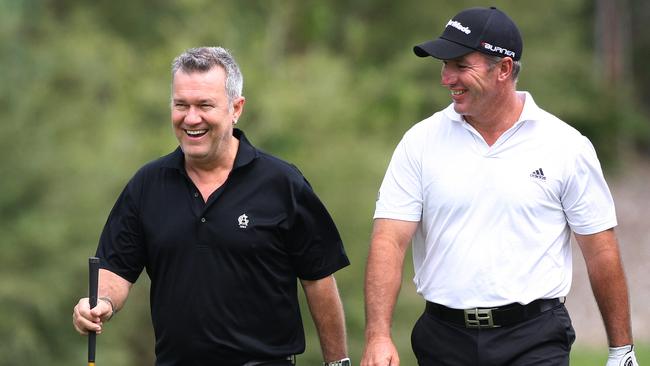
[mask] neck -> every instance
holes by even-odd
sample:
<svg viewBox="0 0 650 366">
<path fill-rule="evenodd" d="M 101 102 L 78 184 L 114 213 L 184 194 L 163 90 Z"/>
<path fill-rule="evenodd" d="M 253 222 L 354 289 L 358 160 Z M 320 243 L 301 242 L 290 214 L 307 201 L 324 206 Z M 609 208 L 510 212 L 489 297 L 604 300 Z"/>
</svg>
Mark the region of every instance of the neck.
<svg viewBox="0 0 650 366">
<path fill-rule="evenodd" d="M 227 169 L 228 170 L 232 169 L 239 145 L 239 140 L 233 136 L 231 136 L 222 141 L 216 153 L 202 158 L 191 158 L 186 155 L 185 158 L 185 167 L 188 172 L 192 171 L 203 175 L 212 173 L 216 171 Z"/>
<path fill-rule="evenodd" d="M 491 108 L 484 114 L 480 116 L 465 116 L 465 120 L 479 132 L 489 146 L 491 146 L 497 141 L 500 136 L 514 125 L 520 117 L 524 104 L 524 96 L 518 94 L 513 88 L 498 98 L 498 102 L 494 103 L 499 108 Z"/>
<path fill-rule="evenodd" d="M 185 168 L 188 175 L 197 188 L 201 193 L 206 202 L 211 194 L 225 183 L 229 175 L 232 170 L 238 149 L 239 144 L 239 140 L 234 137 L 232 137 L 227 145 L 223 147 L 222 151 L 218 154 L 218 158 L 203 161 L 194 159 L 186 159 L 185 164 Z"/>
</svg>

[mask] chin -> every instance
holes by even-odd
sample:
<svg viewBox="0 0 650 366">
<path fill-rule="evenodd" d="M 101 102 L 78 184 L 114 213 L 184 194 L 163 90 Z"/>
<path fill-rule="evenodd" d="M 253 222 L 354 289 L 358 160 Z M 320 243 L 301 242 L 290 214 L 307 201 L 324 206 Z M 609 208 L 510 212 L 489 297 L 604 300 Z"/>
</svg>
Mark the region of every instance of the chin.
<svg viewBox="0 0 650 366">
<path fill-rule="evenodd" d="M 181 144 L 181 148 L 185 156 L 191 158 L 195 159 L 200 158 L 208 154 L 207 153 L 207 152 L 202 149 L 200 149 L 195 146 L 185 144 Z"/>
<path fill-rule="evenodd" d="M 465 115 L 466 113 L 465 107 L 464 109 L 463 106 L 456 103 L 454 103 L 454 111 L 460 115 Z"/>
</svg>

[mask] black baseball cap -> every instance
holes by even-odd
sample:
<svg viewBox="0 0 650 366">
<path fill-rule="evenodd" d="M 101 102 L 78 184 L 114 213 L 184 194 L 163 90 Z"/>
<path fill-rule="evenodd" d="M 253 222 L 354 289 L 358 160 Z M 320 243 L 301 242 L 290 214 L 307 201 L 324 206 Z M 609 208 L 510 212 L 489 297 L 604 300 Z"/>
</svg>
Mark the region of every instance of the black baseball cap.
<svg viewBox="0 0 650 366">
<path fill-rule="evenodd" d="M 439 38 L 417 45 L 413 49 L 414 53 L 420 57 L 430 56 L 443 60 L 448 60 L 457 58 L 474 51 L 502 57 L 510 57 L 516 61 L 521 59 L 523 44 L 519 30 L 515 23 L 503 12 L 495 7 L 485 8 L 476 7 L 464 10 L 459 13 L 448 22 L 442 34 Z"/>
</svg>

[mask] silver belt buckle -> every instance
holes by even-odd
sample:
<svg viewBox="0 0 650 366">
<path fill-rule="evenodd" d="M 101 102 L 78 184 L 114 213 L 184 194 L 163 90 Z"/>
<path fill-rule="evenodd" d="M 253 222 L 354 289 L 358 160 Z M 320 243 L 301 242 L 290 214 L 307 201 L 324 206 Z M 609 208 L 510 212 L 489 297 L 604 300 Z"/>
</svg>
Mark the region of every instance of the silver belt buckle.
<svg viewBox="0 0 650 366">
<path fill-rule="evenodd" d="M 495 325 L 493 316 L 492 312 L 493 308 L 487 308 L 483 309 L 477 308 L 472 309 L 468 309 L 464 310 L 464 314 L 465 324 L 466 328 L 478 328 L 482 329 L 497 328 L 501 325 Z"/>
</svg>

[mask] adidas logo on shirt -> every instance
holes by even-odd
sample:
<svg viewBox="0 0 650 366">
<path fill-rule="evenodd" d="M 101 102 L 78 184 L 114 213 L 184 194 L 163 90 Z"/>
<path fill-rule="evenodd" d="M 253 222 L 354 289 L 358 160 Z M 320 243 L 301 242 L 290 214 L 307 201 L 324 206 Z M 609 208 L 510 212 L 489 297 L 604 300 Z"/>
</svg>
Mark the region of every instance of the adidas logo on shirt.
<svg viewBox="0 0 650 366">
<path fill-rule="evenodd" d="M 531 177 L 536 178 L 542 180 L 546 180 L 546 178 L 541 167 L 531 173 L 530 176 Z"/>
</svg>

